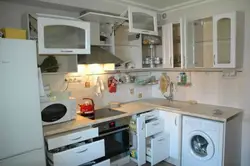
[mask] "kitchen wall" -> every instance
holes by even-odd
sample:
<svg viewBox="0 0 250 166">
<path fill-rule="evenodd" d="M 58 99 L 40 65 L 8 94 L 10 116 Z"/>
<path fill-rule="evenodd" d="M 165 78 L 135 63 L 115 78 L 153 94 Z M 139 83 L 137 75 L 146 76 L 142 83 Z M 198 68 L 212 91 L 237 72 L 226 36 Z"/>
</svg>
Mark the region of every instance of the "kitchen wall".
<svg viewBox="0 0 250 166">
<path fill-rule="evenodd" d="M 180 10 L 173 11 L 167 13 L 168 21 L 172 21 L 175 22 L 179 20 L 179 18 L 184 16 L 192 20 L 193 19 L 205 18 L 212 15 L 229 12 L 236 11 L 241 11 L 245 12 L 245 31 L 244 56 L 243 73 L 238 73 L 237 77 L 228 79 L 222 78 L 222 73 L 191 73 L 192 87 L 177 87 L 177 91 L 175 95 L 175 100 L 197 100 L 198 102 L 218 105 L 222 105 L 236 107 L 244 109 L 243 133 L 242 138 L 242 166 L 250 166 L 250 144 L 249 140 L 250 136 L 250 105 L 249 98 L 250 90 L 249 86 L 250 76 L 249 72 L 250 70 L 250 14 L 250 0 L 219 0 L 215 1 Z M 162 97 L 162 96 L 158 89 L 158 86 L 153 86 L 152 93 L 153 97 Z M 167 73 L 173 80 L 176 80 L 177 73 Z M 155 73 L 159 75 L 161 73 Z"/>
<path fill-rule="evenodd" d="M 67 83 L 64 82 L 64 75 L 49 75 L 43 76 L 43 80 L 44 84 L 50 84 L 51 88 L 54 90 L 58 91 L 62 91 L 66 89 L 71 92 L 72 96 L 76 98 L 77 99 L 77 103 L 83 103 L 82 98 L 91 98 L 94 100 L 97 109 L 101 107 L 105 106 L 110 102 L 112 101 L 125 102 L 131 101 L 138 100 L 138 94 L 140 93 L 144 94 L 142 96 L 143 99 L 152 97 L 152 87 L 150 86 L 136 86 L 133 84 L 121 84 L 117 86 L 117 92 L 115 93 L 109 93 L 108 90 L 107 81 L 110 76 L 115 76 L 119 78 L 120 74 L 113 75 L 109 75 L 105 74 L 105 75 L 82 76 L 81 76 L 76 79 L 80 79 L 83 83 L 69 83 L 67 88 Z M 96 84 L 97 77 L 100 77 L 104 84 L 105 89 L 102 93 L 102 96 L 100 97 L 96 95 L 96 88 L 95 84 Z M 85 81 L 90 81 L 91 83 L 91 87 L 89 88 L 85 88 L 84 85 Z M 141 77 L 146 77 L 150 75 L 149 73 L 140 73 Z M 130 89 L 134 89 L 135 90 L 134 94 L 130 94 Z"/>
<path fill-rule="evenodd" d="M 243 124 L 242 147 L 242 166 L 250 166 L 250 145 L 249 141 L 250 133 L 250 104 L 248 94 L 250 94 L 250 88 L 248 88 L 250 80 L 250 74 L 246 73 L 250 70 L 250 24 L 250 0 L 219 0 L 212 2 L 206 3 L 192 7 L 176 11 L 168 12 L 168 21 L 172 21 L 174 22 L 178 21 L 180 17 L 185 16 L 191 19 L 205 18 L 206 17 L 217 14 L 234 11 L 245 11 L 245 26 L 244 62 L 243 72 L 238 74 L 236 78 L 223 78 L 221 73 L 191 73 L 192 87 L 177 87 L 175 94 L 175 100 L 196 100 L 201 103 L 230 106 L 244 109 L 245 112 Z M 65 75 L 47 75 L 43 77 L 45 84 L 50 83 L 53 90 L 63 90 L 67 88 L 68 91 L 72 91 L 73 96 L 77 97 L 79 103 L 82 97 L 93 97 L 98 107 L 105 105 L 110 101 L 129 101 L 138 99 L 136 94 L 143 92 L 143 98 L 156 97 L 162 97 L 158 85 L 142 87 L 137 87 L 132 84 L 122 85 L 118 86 L 118 90 L 116 94 L 111 94 L 106 91 L 103 93 L 103 97 L 96 97 L 94 93 L 95 91 L 94 87 L 85 89 L 83 84 L 69 84 L 68 89 L 66 84 L 64 81 Z M 29 12 L 36 13 L 36 12 L 62 15 L 69 16 L 78 16 L 79 12 L 71 12 L 60 10 L 48 9 L 30 6 L 19 5 L 5 2 L 0 2 L 0 27 L 14 27 L 21 28 L 21 18 L 24 13 Z M 178 73 L 172 72 L 167 74 L 175 81 Z M 136 89 L 135 95 L 130 95 L 128 91 L 131 87 Z M 102 75 L 101 77 L 106 83 L 108 75 Z M 154 72 L 153 75 L 160 76 L 161 72 Z M 96 76 L 90 78 L 94 84 Z M 89 77 L 84 77 L 83 80 Z"/>
<path fill-rule="evenodd" d="M 73 12 L 62 10 L 56 10 L 54 9 L 46 8 L 31 6 L 24 5 L 12 3 L 0 1 L 0 28 L 4 27 L 21 28 L 22 28 L 22 17 L 23 17 L 25 13 L 42 13 L 58 15 L 66 16 L 75 17 L 79 16 L 79 12 Z"/>
<path fill-rule="evenodd" d="M 84 84 L 76 84 L 78 83 L 69 84 L 67 91 L 71 91 L 72 95 L 77 98 L 78 103 L 82 103 L 81 98 L 88 97 L 93 98 L 96 104 L 96 108 L 101 107 L 107 105 L 111 101 L 119 101 L 123 102 L 130 101 L 138 99 L 137 94 L 141 92 L 143 93 L 143 98 L 149 98 L 152 94 L 152 90 L 150 86 L 144 87 L 136 87 L 136 91 L 134 95 L 129 95 L 129 89 L 135 87 L 133 84 L 119 85 L 117 91 L 117 93 L 113 94 L 108 93 L 107 88 L 107 80 L 110 75 L 100 75 L 105 84 L 106 89 L 104 92 L 102 97 L 97 97 L 95 94 L 95 87 L 94 87 L 97 76 L 90 76 L 82 77 L 83 81 L 87 79 L 90 79 L 92 83 L 92 88 L 84 88 Z M 62 10 L 58 10 L 46 8 L 31 6 L 5 2 L 0 1 L 0 28 L 5 27 L 22 28 L 22 16 L 26 13 L 42 13 L 59 15 L 75 17 L 79 16 L 79 12 L 74 12 Z M 52 89 L 58 91 L 62 91 L 66 89 L 67 85 L 64 81 L 66 75 L 43 75 L 44 84 L 50 84 Z"/>
</svg>

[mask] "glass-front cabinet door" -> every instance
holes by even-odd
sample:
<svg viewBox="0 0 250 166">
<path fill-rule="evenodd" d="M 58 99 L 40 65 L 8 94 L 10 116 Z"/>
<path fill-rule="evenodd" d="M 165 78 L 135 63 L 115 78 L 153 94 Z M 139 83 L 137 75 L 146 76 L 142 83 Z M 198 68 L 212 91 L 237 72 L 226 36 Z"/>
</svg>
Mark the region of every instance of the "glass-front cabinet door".
<svg viewBox="0 0 250 166">
<path fill-rule="evenodd" d="M 38 48 L 39 54 L 90 54 L 90 24 L 77 19 L 47 17 L 38 17 Z"/>
<path fill-rule="evenodd" d="M 215 62 L 214 67 L 221 68 L 235 68 L 236 66 L 236 13 L 229 13 L 227 14 L 223 14 L 214 16 L 213 19 L 213 40 L 214 64 Z"/>
<path fill-rule="evenodd" d="M 130 7 L 128 8 L 129 26 L 129 31 L 133 33 L 137 33 L 154 35 L 158 35 L 157 18 L 157 14 L 156 12 L 140 8 L 134 7 Z"/>
<path fill-rule="evenodd" d="M 194 66 L 197 68 L 213 68 L 214 66 L 213 46 L 213 18 L 211 17 L 207 17 L 209 18 L 205 18 L 193 21 L 194 39 L 193 45 L 194 57 Z"/>
<path fill-rule="evenodd" d="M 167 68 L 184 68 L 184 61 L 185 41 L 184 43 L 185 38 L 184 37 L 185 33 L 184 28 L 183 21 L 181 18 L 180 22 L 170 23 L 164 25 L 162 31 L 163 31 L 162 35 L 163 41 L 163 54 L 164 58 L 163 59 L 168 62 L 164 62 L 164 67 Z"/>
</svg>

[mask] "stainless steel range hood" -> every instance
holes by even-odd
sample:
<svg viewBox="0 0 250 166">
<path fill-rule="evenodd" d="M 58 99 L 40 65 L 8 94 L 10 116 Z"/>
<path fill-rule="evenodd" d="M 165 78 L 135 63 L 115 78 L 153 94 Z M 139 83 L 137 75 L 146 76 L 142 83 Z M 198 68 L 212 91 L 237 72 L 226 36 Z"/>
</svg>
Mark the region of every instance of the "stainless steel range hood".
<svg viewBox="0 0 250 166">
<path fill-rule="evenodd" d="M 78 55 L 78 64 L 103 64 L 110 63 L 119 64 L 123 63 L 123 61 L 114 55 L 110 52 L 98 46 L 91 46 L 91 54 L 85 55 Z"/>
</svg>

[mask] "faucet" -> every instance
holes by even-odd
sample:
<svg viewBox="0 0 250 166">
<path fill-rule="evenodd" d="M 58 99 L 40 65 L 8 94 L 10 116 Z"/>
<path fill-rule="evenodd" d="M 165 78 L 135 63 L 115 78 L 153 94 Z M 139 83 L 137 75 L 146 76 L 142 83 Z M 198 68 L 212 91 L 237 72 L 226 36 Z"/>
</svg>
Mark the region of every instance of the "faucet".
<svg viewBox="0 0 250 166">
<path fill-rule="evenodd" d="M 172 101 L 173 103 L 174 94 L 173 96 L 174 87 L 174 83 L 172 82 L 170 82 L 170 92 L 169 96 L 167 96 L 164 94 L 163 94 L 166 99 L 169 100 L 170 103 Z"/>
</svg>

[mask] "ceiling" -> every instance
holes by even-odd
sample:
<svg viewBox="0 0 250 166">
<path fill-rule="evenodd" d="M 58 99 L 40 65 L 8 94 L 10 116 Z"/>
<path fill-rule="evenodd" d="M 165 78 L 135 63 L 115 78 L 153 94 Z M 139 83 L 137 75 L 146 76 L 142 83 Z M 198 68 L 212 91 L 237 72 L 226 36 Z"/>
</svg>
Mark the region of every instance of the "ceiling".
<svg viewBox="0 0 250 166">
<path fill-rule="evenodd" d="M 116 2 L 118 1 L 122 3 L 130 5 L 134 5 L 143 7 L 155 10 L 160 11 L 168 10 L 169 9 L 183 6 L 193 4 L 198 2 L 207 1 L 205 0 L 116 0 Z"/>
</svg>

